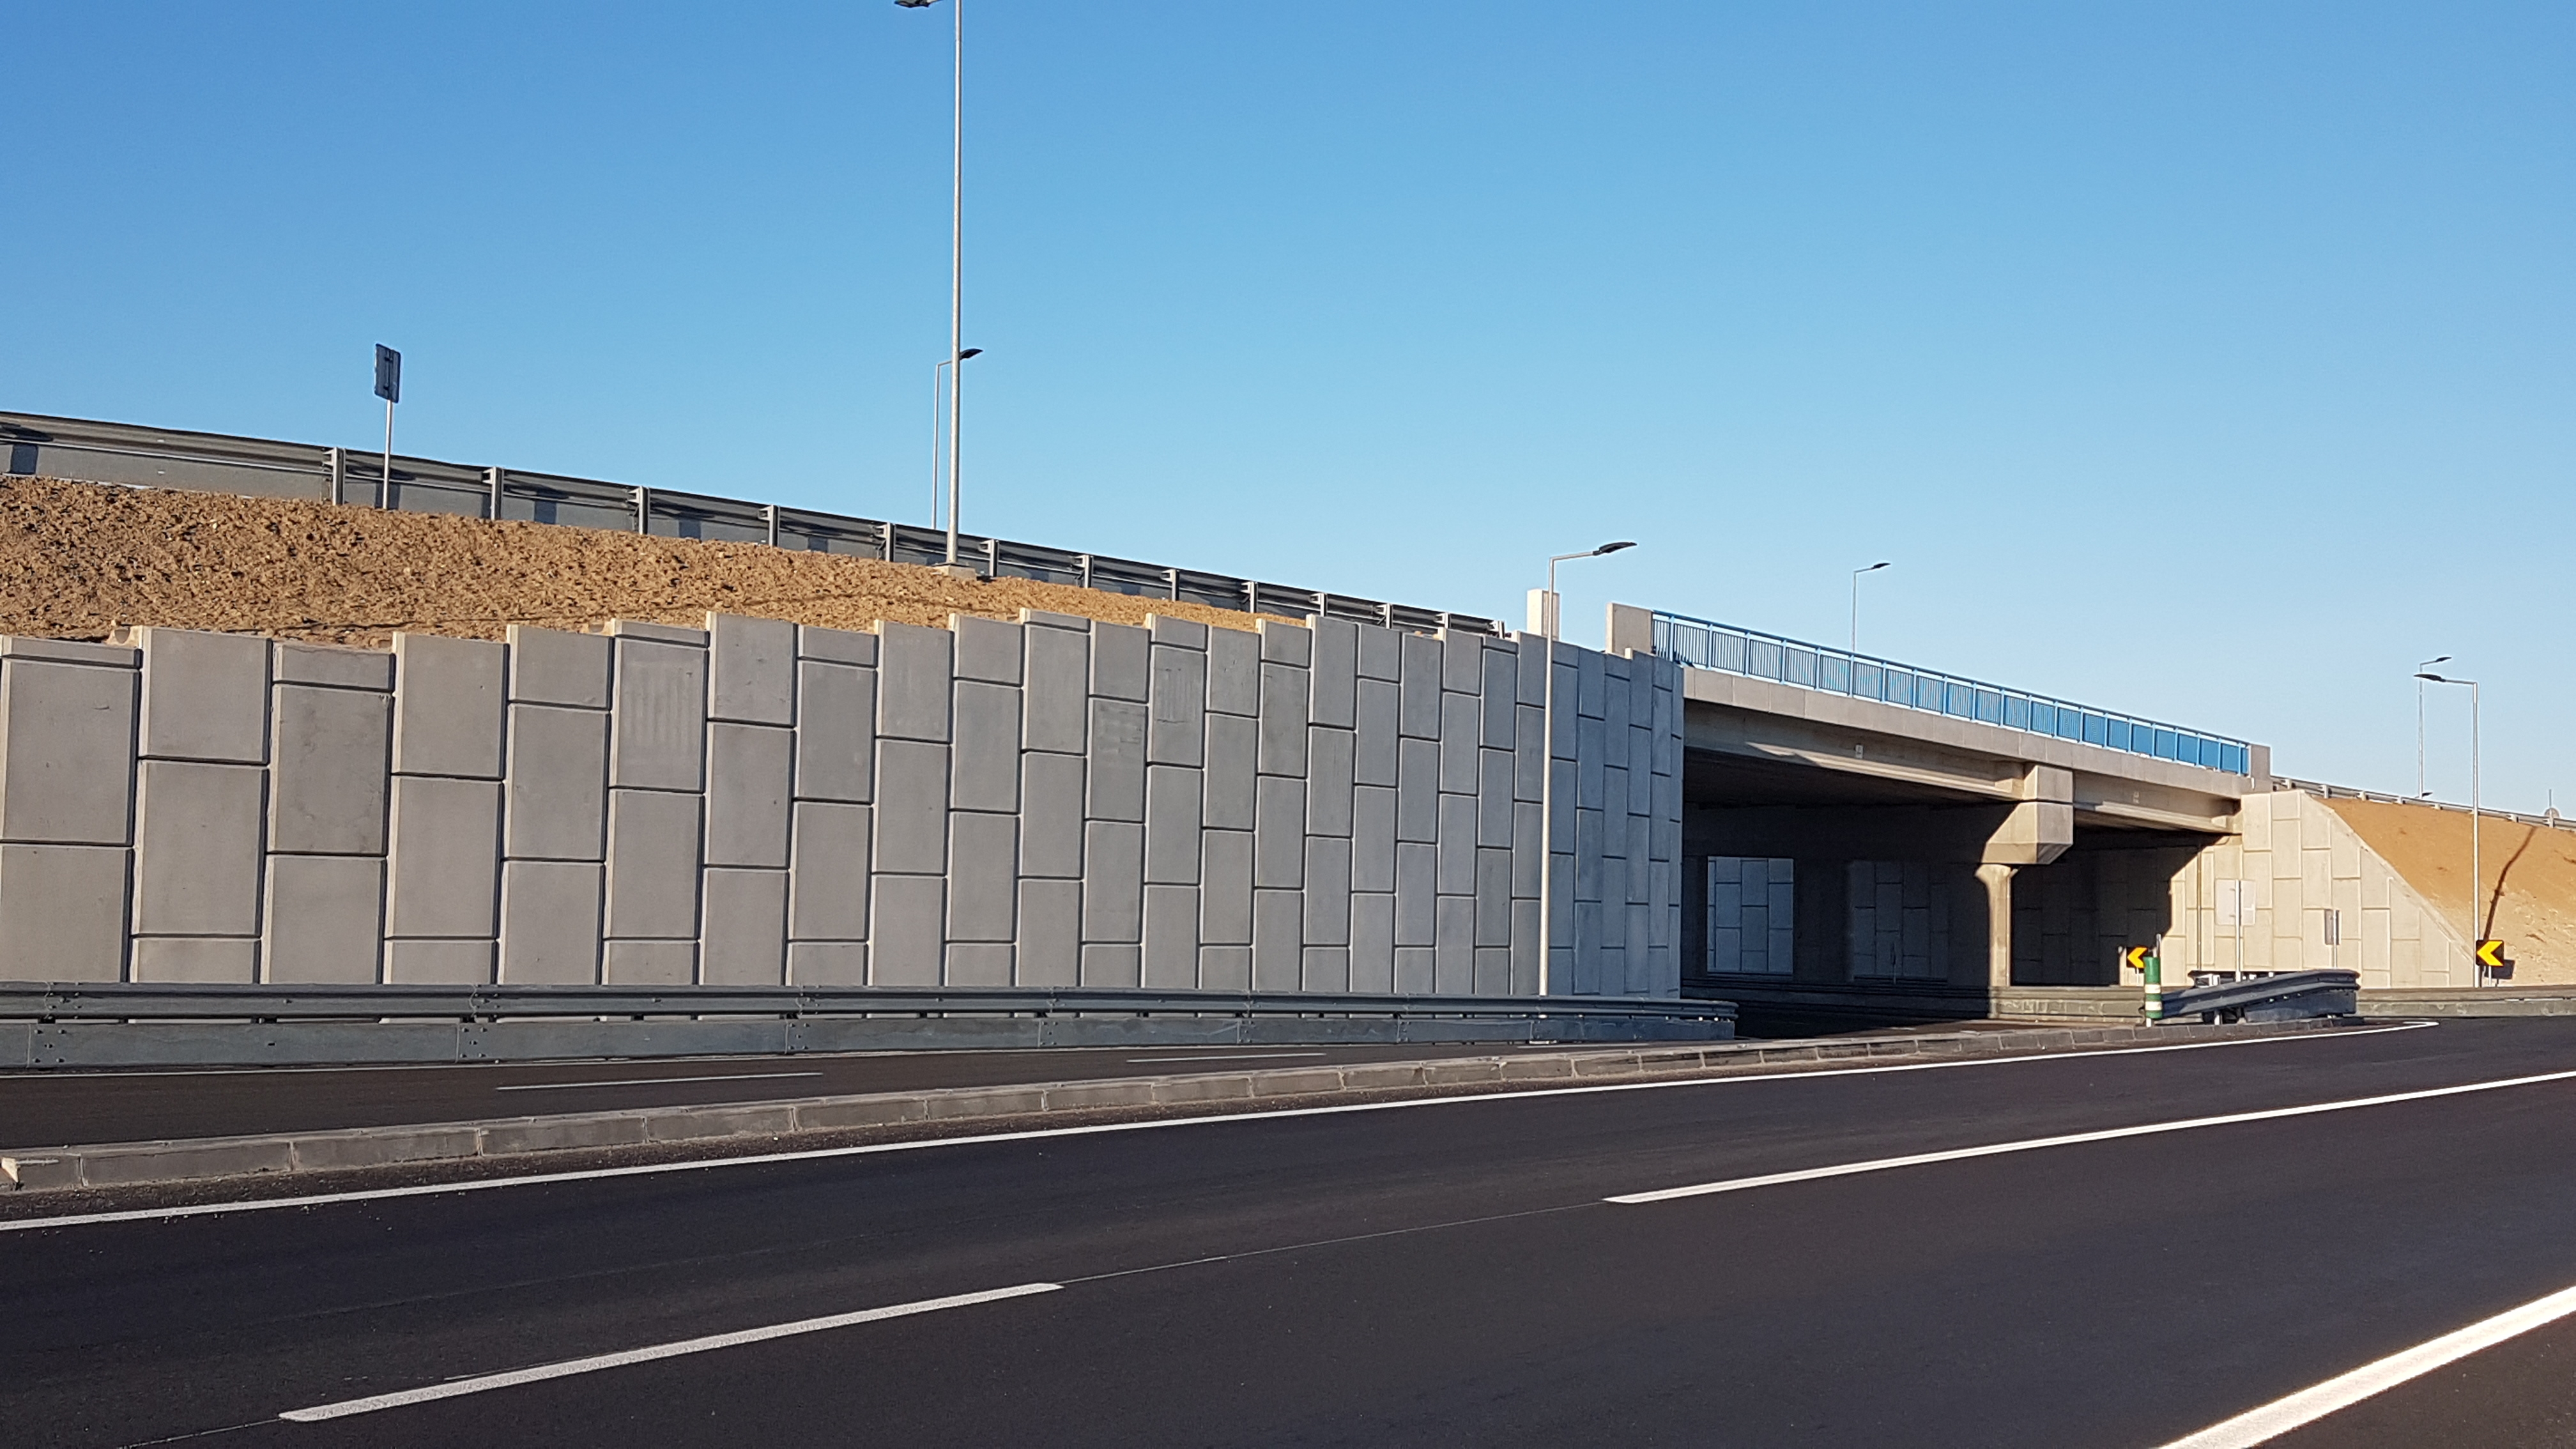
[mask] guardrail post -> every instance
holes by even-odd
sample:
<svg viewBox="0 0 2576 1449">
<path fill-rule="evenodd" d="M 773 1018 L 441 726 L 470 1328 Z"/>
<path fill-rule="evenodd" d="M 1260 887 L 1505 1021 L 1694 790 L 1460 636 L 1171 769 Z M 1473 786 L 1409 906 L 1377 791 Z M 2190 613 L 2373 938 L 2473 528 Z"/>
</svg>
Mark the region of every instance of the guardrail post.
<svg viewBox="0 0 2576 1449">
<path fill-rule="evenodd" d="M 2160 955 L 2150 952 L 2143 958 L 2144 998 L 2144 1016 L 2149 1023 L 2159 1023 L 2164 1015 L 2161 978 Z"/>
<path fill-rule="evenodd" d="M 636 486 L 633 490 L 636 525 L 636 532 L 640 535 L 649 534 L 649 489 L 643 486 Z"/>
<path fill-rule="evenodd" d="M 762 505 L 767 534 L 767 542 L 770 547 L 777 548 L 779 537 L 778 506 L 774 503 Z"/>
<path fill-rule="evenodd" d="M 334 446 L 327 449 L 329 501 L 336 505 L 344 502 L 344 486 L 345 468 L 342 448 Z"/>
<path fill-rule="evenodd" d="M 503 470 L 497 466 L 484 469 L 487 496 L 486 503 L 486 518 L 495 521 L 500 520 L 503 489 Z"/>
</svg>

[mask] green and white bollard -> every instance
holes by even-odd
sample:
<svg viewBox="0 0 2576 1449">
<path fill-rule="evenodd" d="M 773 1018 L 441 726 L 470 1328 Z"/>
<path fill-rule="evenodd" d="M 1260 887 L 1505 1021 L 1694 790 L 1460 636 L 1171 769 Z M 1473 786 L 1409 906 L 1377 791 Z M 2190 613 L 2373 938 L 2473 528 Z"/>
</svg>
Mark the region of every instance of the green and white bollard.
<svg viewBox="0 0 2576 1449">
<path fill-rule="evenodd" d="M 2161 1022 L 2164 1014 L 2159 956 L 2151 952 L 2143 957 L 2142 969 L 2144 977 L 2144 1012 L 2146 1020 L 2151 1023 Z"/>
</svg>

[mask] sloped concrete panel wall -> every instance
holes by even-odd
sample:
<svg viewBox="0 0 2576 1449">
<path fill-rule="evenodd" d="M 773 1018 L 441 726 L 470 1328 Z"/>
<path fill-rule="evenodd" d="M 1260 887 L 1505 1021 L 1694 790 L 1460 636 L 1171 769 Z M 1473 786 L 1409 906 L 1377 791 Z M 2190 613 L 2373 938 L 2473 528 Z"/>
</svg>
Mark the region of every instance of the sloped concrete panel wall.
<svg viewBox="0 0 2576 1449">
<path fill-rule="evenodd" d="M 1331 618 L 1234 631 L 1158 617 L 1139 627 L 1038 613 L 854 633 L 711 615 L 704 630 L 620 621 L 595 634 L 515 627 L 505 643 L 403 635 L 387 653 L 157 629 L 135 630 L 132 647 L 0 639 L 0 975 L 10 979 L 676 985 L 1135 985 L 1158 989 L 1534 994 L 1544 976 L 1558 993 L 1675 995 L 1679 985 L 1680 671 L 1666 661 L 1472 634 L 1421 635 Z M 1541 885 L 1553 872 L 1556 921 L 1540 922 Z M 1554 739 L 1542 721 L 1550 668 L 1556 673 Z M 1556 791 L 1553 839 L 1543 839 L 1543 789 Z"/>
</svg>

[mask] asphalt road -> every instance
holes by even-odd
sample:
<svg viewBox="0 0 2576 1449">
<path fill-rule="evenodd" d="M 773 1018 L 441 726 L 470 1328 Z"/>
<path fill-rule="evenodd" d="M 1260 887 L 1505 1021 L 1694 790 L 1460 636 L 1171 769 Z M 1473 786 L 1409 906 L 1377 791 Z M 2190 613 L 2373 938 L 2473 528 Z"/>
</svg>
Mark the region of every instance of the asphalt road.
<svg viewBox="0 0 2576 1449">
<path fill-rule="evenodd" d="M 2492 1021 L 2211 1047 L 1498 1097 L 994 1140 L 136 1221 L 0 1228 L 0 1390 L 12 1443 L 251 1445 L 1255 1445 L 1514 1444 L 2156 1446 L 2576 1282 L 2576 1079 L 2097 1140 L 1623 1206 L 1613 1196 L 2046 1138 L 2576 1071 L 2576 1023 Z M 2298 1431 L 2294 1445 L 2563 1442 L 2576 1404 L 2576 1331 L 2561 1326 L 2506 1343 Z M 1014 1288 L 1018 1295 L 830 1327 L 810 1321 Z M 278 1417 L 419 1389 L 443 1396 L 303 1423 Z M 634 1355 L 710 1334 L 810 1329 L 687 1353 Z M 482 1377 L 604 1355 L 616 1364 L 496 1385 Z"/>
<path fill-rule="evenodd" d="M 0 1147 L 60 1146 L 488 1119 L 547 1113 L 772 1100 L 811 1096 L 1173 1074 L 1275 1064 L 1284 1067 L 1518 1052 L 1533 1049 L 1508 1042 L 1457 1045 L 1264 1046 L 1248 1045 L 1047 1049 L 1023 1051 L 916 1051 L 522 1064 L 489 1063 L 355 1068 L 0 1073 Z"/>
</svg>

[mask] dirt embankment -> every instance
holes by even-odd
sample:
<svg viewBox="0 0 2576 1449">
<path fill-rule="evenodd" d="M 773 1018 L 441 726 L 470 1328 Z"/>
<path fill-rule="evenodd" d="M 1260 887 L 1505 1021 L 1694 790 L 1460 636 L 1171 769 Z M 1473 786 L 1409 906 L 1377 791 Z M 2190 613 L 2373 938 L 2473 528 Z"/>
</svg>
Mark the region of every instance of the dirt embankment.
<svg viewBox="0 0 2576 1449">
<path fill-rule="evenodd" d="M 512 622 L 575 629 L 617 618 L 695 626 L 716 611 L 863 630 L 879 619 L 943 626 L 952 612 L 1008 619 L 1025 607 L 1130 624 L 1156 613 L 1236 629 L 1252 629 L 1256 616 L 1194 604 L 1021 580 L 965 581 L 919 566 L 738 543 L 693 541 L 590 529 L 175 490 L 141 490 L 45 479 L 11 478 L 0 489 L 0 634 L 95 640 L 127 625 L 158 625 L 382 647 L 397 630 L 498 639 Z"/>
<path fill-rule="evenodd" d="M 2477 932 L 2462 931 L 2465 938 L 2495 937 L 2507 942 L 2507 955 L 2517 962 L 2516 983 L 2576 982 L 2576 831 L 2536 827 L 2485 816 L 2478 826 L 2479 871 L 2483 887 Z M 2471 821 L 2466 812 L 2349 799 L 2325 801 L 2457 931 L 2469 920 Z"/>
</svg>

